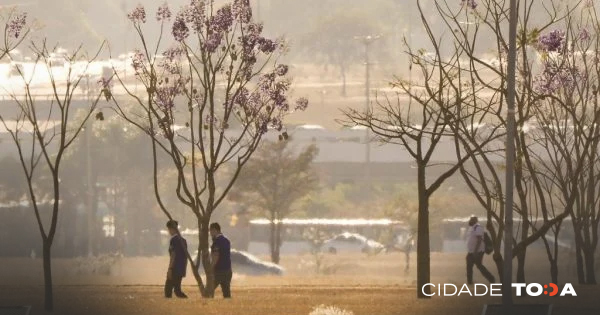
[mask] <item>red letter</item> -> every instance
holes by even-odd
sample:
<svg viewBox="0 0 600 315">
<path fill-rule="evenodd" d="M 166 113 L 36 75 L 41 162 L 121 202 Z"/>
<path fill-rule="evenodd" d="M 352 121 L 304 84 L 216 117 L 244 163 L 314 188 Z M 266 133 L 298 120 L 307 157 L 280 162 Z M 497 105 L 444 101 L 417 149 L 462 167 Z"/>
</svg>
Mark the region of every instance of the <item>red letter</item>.
<svg viewBox="0 0 600 315">
<path fill-rule="evenodd" d="M 549 286 L 554 290 L 551 292 L 549 292 L 549 296 L 554 296 L 558 293 L 558 289 L 557 285 L 553 283 L 549 283 Z"/>
</svg>

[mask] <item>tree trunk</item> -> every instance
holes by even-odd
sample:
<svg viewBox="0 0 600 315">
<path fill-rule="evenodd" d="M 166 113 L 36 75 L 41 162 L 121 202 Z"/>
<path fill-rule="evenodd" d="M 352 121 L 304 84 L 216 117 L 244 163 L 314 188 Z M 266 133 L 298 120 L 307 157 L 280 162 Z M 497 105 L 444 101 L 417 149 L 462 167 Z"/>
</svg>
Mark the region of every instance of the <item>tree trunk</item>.
<svg viewBox="0 0 600 315">
<path fill-rule="evenodd" d="M 525 283 L 525 268 L 526 254 L 526 250 L 521 250 L 516 256 L 517 260 L 516 281 L 519 283 Z M 552 260 L 551 263 L 552 265 Z"/>
<path fill-rule="evenodd" d="M 597 284 L 595 276 L 595 262 L 594 251 L 592 247 L 586 244 L 583 248 L 584 257 L 585 261 L 585 283 L 589 285 L 593 285 Z"/>
<path fill-rule="evenodd" d="M 489 213 L 492 211 L 486 208 L 487 214 L 487 221 L 486 228 L 489 232 L 493 242 L 493 248 L 492 259 L 496 267 L 499 279 L 503 279 L 503 265 L 502 248 L 501 248 L 503 240 L 504 234 L 503 230 L 501 229 L 496 230 L 493 224 L 489 224 L 493 221 L 491 214 Z M 503 207 L 504 203 L 501 202 L 499 207 Z"/>
<path fill-rule="evenodd" d="M 419 202 L 417 238 L 417 298 L 430 298 L 430 286 L 423 286 L 430 282 L 430 252 L 429 229 L 428 199 L 425 182 L 425 165 L 418 165 L 418 202 Z"/>
<path fill-rule="evenodd" d="M 503 272 L 504 270 L 503 259 L 502 255 L 501 255 L 498 250 L 498 253 L 495 252 L 493 255 L 493 260 L 496 266 L 499 277 L 499 279 L 503 279 Z"/>
<path fill-rule="evenodd" d="M 410 269 L 410 249 L 404 251 L 405 257 L 405 267 L 404 271 L 407 275 Z"/>
<path fill-rule="evenodd" d="M 576 226 L 575 219 L 573 219 L 574 232 L 575 238 L 575 250 L 576 264 L 578 283 L 581 284 L 585 284 L 585 278 L 583 261 L 582 252 L 582 240 L 579 228 Z"/>
<path fill-rule="evenodd" d="M 194 266 L 193 264 L 192 272 L 198 286 L 199 291 L 202 297 L 206 297 L 206 293 L 205 288 L 203 285 L 199 270 L 200 263 L 201 261 L 200 246 L 198 246 L 198 253 L 199 253 Z"/>
<path fill-rule="evenodd" d="M 521 206 L 521 211 L 523 216 L 528 217 L 529 209 L 530 204 L 528 203 L 526 185 L 523 172 L 524 172 L 524 168 L 527 164 L 526 157 L 523 152 L 525 149 L 521 146 L 526 144 L 521 140 L 521 136 L 519 136 L 515 145 L 517 146 L 517 157 L 522 156 L 518 158 L 515 164 L 515 188 L 517 192 Z M 515 257 L 517 258 L 516 282 L 520 283 L 525 283 L 525 264 L 527 247 L 525 247 L 518 252 L 513 253 L 513 257 L 504 257 L 512 262 Z M 529 236 L 530 225 L 528 220 L 521 220 L 521 231 L 520 236 L 521 242 L 525 242 Z M 505 233 L 511 233 L 513 237 L 518 238 L 512 234 L 514 231 L 505 231 Z M 510 246 L 514 246 L 511 243 Z"/>
<path fill-rule="evenodd" d="M 275 223 L 275 219 L 274 215 L 271 216 L 270 231 L 270 236 L 269 241 L 271 260 L 274 263 L 279 263 L 278 251 L 277 234 L 278 233 L 277 228 L 278 224 Z"/>
<path fill-rule="evenodd" d="M 51 243 L 47 240 L 43 240 L 43 262 L 44 282 L 45 296 L 44 307 L 46 311 L 53 311 L 54 306 L 53 305 L 53 286 L 52 282 L 51 259 Z"/>
<path fill-rule="evenodd" d="M 202 265 L 205 272 L 206 278 L 206 283 L 205 292 L 203 292 L 203 297 L 214 298 L 214 272 L 212 266 L 209 248 L 209 224 L 208 220 L 199 220 L 199 244 L 198 248 L 202 261 Z"/>
<path fill-rule="evenodd" d="M 280 262 L 280 251 L 282 243 L 281 238 L 281 222 L 278 222 L 278 224 L 276 224 L 275 241 L 273 260 L 274 263 L 279 264 Z"/>
<path fill-rule="evenodd" d="M 550 271 L 552 282 L 556 284 L 558 283 L 558 263 L 557 258 L 553 258 L 555 259 L 550 259 Z M 519 282 L 518 279 L 517 282 Z"/>
</svg>

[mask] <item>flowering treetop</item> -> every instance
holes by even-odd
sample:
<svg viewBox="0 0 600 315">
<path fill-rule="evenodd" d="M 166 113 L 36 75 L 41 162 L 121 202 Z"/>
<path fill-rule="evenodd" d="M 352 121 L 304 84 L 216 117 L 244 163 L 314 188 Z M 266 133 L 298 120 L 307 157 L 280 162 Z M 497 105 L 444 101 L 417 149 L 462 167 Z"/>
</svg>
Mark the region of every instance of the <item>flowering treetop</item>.
<svg viewBox="0 0 600 315">
<path fill-rule="evenodd" d="M 168 125 L 173 124 L 173 111 L 177 99 L 181 97 L 188 99 L 188 107 L 197 109 L 205 124 L 201 130 L 210 126 L 221 132 L 228 126 L 230 118 L 235 117 L 245 127 L 248 132 L 263 134 L 270 128 L 282 130 L 282 117 L 293 110 L 305 110 L 309 102 L 304 98 L 300 98 L 292 106 L 287 99 L 291 83 L 288 77 L 289 66 L 277 62 L 278 55 L 285 49 L 285 42 L 281 39 L 272 39 L 262 35 L 263 29 L 262 24 L 253 22 L 249 0 L 236 0 L 215 10 L 213 1 L 192 0 L 173 15 L 166 2 L 156 11 L 156 20 L 163 26 L 170 22 L 170 33 L 176 45 L 159 54 L 153 55 L 143 39 L 144 48 L 136 50 L 132 59 L 132 65 L 139 80 L 149 89 L 153 102 L 166 117 Z M 127 16 L 142 36 L 142 27 L 147 21 L 146 9 L 139 5 Z M 215 102 L 220 102 L 220 106 L 215 107 Z"/>
</svg>

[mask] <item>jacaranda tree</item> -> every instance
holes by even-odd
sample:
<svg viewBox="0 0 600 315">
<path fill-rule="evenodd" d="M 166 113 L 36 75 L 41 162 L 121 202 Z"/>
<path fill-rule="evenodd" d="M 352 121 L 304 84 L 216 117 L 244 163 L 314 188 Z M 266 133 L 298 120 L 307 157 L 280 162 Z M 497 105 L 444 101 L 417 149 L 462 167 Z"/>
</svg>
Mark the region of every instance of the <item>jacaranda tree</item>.
<svg viewBox="0 0 600 315">
<path fill-rule="evenodd" d="M 214 296 L 213 277 L 209 252 L 209 226 L 212 215 L 226 198 L 244 166 L 269 130 L 282 131 L 284 117 L 293 110 L 304 110 L 309 102 L 304 97 L 291 104 L 288 100 L 289 83 L 287 65 L 278 63 L 278 56 L 287 49 L 284 41 L 263 36 L 263 25 L 252 20 L 252 10 L 248 0 L 236 0 L 217 9 L 213 1 L 193 0 L 173 16 L 166 3 L 156 11 L 156 19 L 161 31 L 157 39 L 146 38 L 144 31 L 147 26 L 145 7 L 138 6 L 128 15 L 138 35 L 140 47 L 133 56 L 132 62 L 137 82 L 144 86 L 144 95 L 138 95 L 129 87 L 120 73 L 116 71 L 116 79 L 134 102 L 133 107 L 114 99 L 115 111 L 150 137 L 154 169 L 154 183 L 156 199 L 165 215 L 171 219 L 171 213 L 163 201 L 163 194 L 158 188 L 158 154 L 166 154 L 171 165 L 177 172 L 177 185 L 172 189 L 180 203 L 195 215 L 196 222 L 184 222 L 198 227 L 198 255 L 194 258 L 187 256 L 202 295 L 208 298 Z M 206 284 L 202 279 L 198 270 L 199 265 L 204 267 Z M 169 48 L 163 48 L 164 43 L 169 43 Z M 171 37 L 164 35 L 170 30 Z"/>
</svg>

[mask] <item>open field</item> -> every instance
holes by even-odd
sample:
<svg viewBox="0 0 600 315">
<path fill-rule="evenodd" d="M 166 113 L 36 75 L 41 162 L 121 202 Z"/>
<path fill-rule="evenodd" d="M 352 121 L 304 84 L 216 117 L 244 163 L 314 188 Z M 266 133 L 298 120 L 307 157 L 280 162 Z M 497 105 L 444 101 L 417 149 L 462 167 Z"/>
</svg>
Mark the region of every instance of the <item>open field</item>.
<svg viewBox="0 0 600 315">
<path fill-rule="evenodd" d="M 231 314 L 300 315 L 307 315 L 313 307 L 321 304 L 332 305 L 351 311 L 356 315 L 379 315 L 406 314 L 425 315 L 448 314 L 480 314 L 483 303 L 498 303 L 500 298 L 478 297 L 436 297 L 426 300 L 416 300 L 413 287 L 383 286 L 375 287 L 363 286 L 349 287 L 319 286 L 238 288 L 234 291 L 232 300 L 224 300 L 219 296 L 211 300 L 202 299 L 196 294 L 191 294 L 188 300 L 164 299 L 161 295 L 161 288 L 157 286 L 58 286 L 56 290 L 56 314 L 72 315 L 79 314 L 91 315 L 110 314 L 128 315 L 177 314 L 227 315 Z M 545 302 L 554 304 L 554 315 L 596 315 L 600 310 L 597 297 L 600 292 L 597 288 L 586 289 L 580 288 L 578 297 L 516 299 L 518 303 L 536 303 Z M 31 304 L 31 297 L 42 295 L 42 287 L 22 287 L 16 288 L 0 286 L 0 305 Z M 34 299 L 32 315 L 43 314 L 41 300 Z M 187 293 L 192 293 L 194 287 L 185 287 Z M 588 300 L 589 304 L 581 303 Z"/>
<path fill-rule="evenodd" d="M 416 300 L 414 254 L 411 258 L 411 268 L 408 274 L 404 272 L 404 255 L 396 253 L 385 255 L 369 256 L 357 254 L 327 255 L 323 263 L 330 274 L 316 274 L 311 255 L 289 255 L 283 257 L 282 264 L 286 269 L 286 275 L 261 277 L 234 274 L 232 300 L 223 301 L 218 290 L 215 299 L 207 300 L 201 299 L 190 276 L 186 277 L 184 290 L 191 298 L 187 300 L 165 300 L 162 296 L 162 286 L 167 257 L 135 258 L 125 258 L 113 264 L 109 275 L 93 274 L 74 259 L 56 259 L 54 265 L 56 289 L 56 314 L 138 314 L 142 315 L 165 314 L 301 314 L 308 315 L 312 308 L 321 304 L 332 305 L 352 311 L 355 315 L 364 314 L 480 314 L 483 304 L 500 302 L 498 297 L 471 297 L 467 296 L 435 297 L 429 300 Z M 0 306 L 17 305 L 33 305 L 34 314 L 42 314 L 41 260 L 37 259 L 12 258 L 0 260 Z M 600 286 L 575 286 L 578 297 L 541 297 L 517 298 L 517 303 L 554 303 L 556 314 L 600 314 Z M 454 283 L 460 286 L 464 283 L 464 255 L 460 253 L 432 253 L 432 283 Z M 532 251 L 527 268 L 527 282 L 550 283 L 544 258 Z M 564 265 L 559 280 L 576 282 Z M 485 256 L 485 265 L 496 274 L 490 256 Z M 475 281 L 484 281 L 475 269 Z"/>
<path fill-rule="evenodd" d="M 382 254 L 372 256 L 356 254 L 325 255 L 322 262 L 323 273 L 316 274 L 315 257 L 309 254 L 283 255 L 281 264 L 285 269 L 284 276 L 253 276 L 234 274 L 233 282 L 235 287 L 278 286 L 317 286 L 321 285 L 358 286 L 414 286 L 416 277 L 416 256 L 412 253 L 409 272 L 405 272 L 404 255 L 400 253 Z M 68 259 L 57 258 L 53 260 L 53 272 L 55 285 L 163 285 L 168 261 L 168 256 L 155 257 L 125 257 L 111 264 L 100 263 L 97 259 L 88 258 Z M 42 284 L 41 258 L 34 259 L 26 258 L 0 258 L 0 285 L 24 285 L 33 286 Z M 441 253 L 433 252 L 431 256 L 431 283 L 450 283 L 461 284 L 465 282 L 465 258 L 463 253 Z M 527 282 L 550 283 L 548 262 L 542 253 L 529 250 L 526 270 Z M 575 274 L 565 259 L 560 261 L 559 282 L 576 282 Z M 484 258 L 484 264 L 497 277 L 496 269 L 489 255 Z M 183 285 L 194 285 L 192 274 L 184 279 Z M 476 269 L 474 281 L 486 281 Z M 263 256 L 264 261 L 269 258 Z"/>
</svg>

